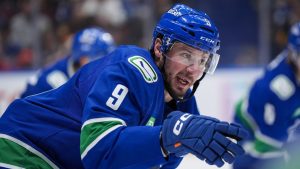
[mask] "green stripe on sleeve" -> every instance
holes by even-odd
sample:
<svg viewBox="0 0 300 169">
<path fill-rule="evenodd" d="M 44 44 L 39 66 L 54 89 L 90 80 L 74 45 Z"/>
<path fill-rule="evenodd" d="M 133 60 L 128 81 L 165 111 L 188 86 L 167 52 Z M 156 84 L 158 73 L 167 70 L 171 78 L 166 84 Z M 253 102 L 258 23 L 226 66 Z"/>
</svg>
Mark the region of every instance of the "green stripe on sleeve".
<svg viewBox="0 0 300 169">
<path fill-rule="evenodd" d="M 256 123 L 252 117 L 247 111 L 247 103 L 246 101 L 248 100 L 241 99 L 237 104 L 235 108 L 237 117 L 238 117 L 242 124 L 247 128 L 252 130 L 253 131 L 257 130 L 258 128 Z"/>
<path fill-rule="evenodd" d="M 10 136 L 4 134 L 0 134 L 0 166 L 4 167 L 7 166 L 14 166 L 14 168 L 34 168 L 53 169 L 57 169 L 59 168 L 46 157 L 41 153 L 36 150 L 32 147 L 25 143 L 17 139 Z"/>
<path fill-rule="evenodd" d="M 279 151 L 281 150 L 277 147 L 267 143 L 264 141 L 257 138 L 256 138 L 254 142 L 254 148 L 257 152 L 262 153 L 277 151 Z"/>
<path fill-rule="evenodd" d="M 247 100 L 243 99 L 241 100 L 240 100 L 236 106 L 236 114 L 239 119 L 244 126 L 249 129 L 254 133 L 255 137 L 254 141 L 253 139 L 253 144 L 252 149 L 256 152 L 261 154 L 271 152 L 276 152 L 280 150 L 281 143 L 273 139 L 268 136 L 263 134 L 260 130 L 259 126 L 258 126 L 253 118 L 247 111 Z"/>
<path fill-rule="evenodd" d="M 84 124 L 82 128 L 80 139 L 80 148 L 81 158 L 83 159 L 90 149 L 91 149 L 104 137 L 117 128 L 126 125 L 125 122 L 119 119 L 113 118 L 100 118 L 98 119 L 93 119 L 86 122 Z"/>
</svg>

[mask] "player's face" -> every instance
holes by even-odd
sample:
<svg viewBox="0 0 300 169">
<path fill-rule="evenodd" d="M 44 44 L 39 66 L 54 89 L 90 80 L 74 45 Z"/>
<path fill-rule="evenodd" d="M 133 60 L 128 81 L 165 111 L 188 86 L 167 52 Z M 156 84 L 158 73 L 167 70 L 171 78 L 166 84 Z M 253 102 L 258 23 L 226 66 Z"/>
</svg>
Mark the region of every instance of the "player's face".
<svg viewBox="0 0 300 169">
<path fill-rule="evenodd" d="M 209 56 L 207 53 L 178 42 L 176 42 L 165 56 L 166 57 L 165 66 L 165 75 L 166 81 L 170 87 L 173 93 L 179 97 L 183 97 L 186 92 L 203 73 L 205 68 L 205 65 L 208 60 Z"/>
</svg>

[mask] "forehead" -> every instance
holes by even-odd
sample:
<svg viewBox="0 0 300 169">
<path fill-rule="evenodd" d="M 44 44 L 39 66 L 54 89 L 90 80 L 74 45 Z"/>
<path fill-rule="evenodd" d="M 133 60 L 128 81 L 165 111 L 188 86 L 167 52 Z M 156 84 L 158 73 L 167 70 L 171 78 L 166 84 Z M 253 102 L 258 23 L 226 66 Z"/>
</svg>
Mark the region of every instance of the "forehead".
<svg viewBox="0 0 300 169">
<path fill-rule="evenodd" d="M 197 49 L 193 47 L 192 47 L 180 42 L 175 42 L 174 45 L 173 45 L 171 50 L 175 51 L 173 52 L 178 52 L 183 51 L 196 54 L 200 54 L 207 53 L 202 50 L 198 49 Z"/>
</svg>

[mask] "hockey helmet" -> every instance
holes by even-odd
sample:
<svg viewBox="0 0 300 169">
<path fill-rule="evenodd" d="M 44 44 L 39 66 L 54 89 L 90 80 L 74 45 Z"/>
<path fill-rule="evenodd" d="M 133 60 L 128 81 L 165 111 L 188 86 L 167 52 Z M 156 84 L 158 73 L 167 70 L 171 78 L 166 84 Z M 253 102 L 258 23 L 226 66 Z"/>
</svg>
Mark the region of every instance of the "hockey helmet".
<svg viewBox="0 0 300 169">
<path fill-rule="evenodd" d="M 160 35 L 162 35 L 162 44 L 161 49 L 164 54 L 173 46 L 174 42 L 178 41 L 195 48 L 209 53 L 210 55 L 209 62 L 207 62 L 206 67 L 204 71 L 206 73 L 212 74 L 215 70 L 217 66 L 219 60 L 219 56 L 217 53 L 220 47 L 219 33 L 216 27 L 207 14 L 203 12 L 195 10 L 185 5 L 181 4 L 176 4 L 168 11 L 162 16 L 155 28 L 153 33 L 153 37 L 152 50 L 153 48 L 155 39 Z"/>
<path fill-rule="evenodd" d="M 288 49 L 290 49 L 290 52 L 291 50 L 293 56 L 297 58 L 300 58 L 300 22 L 299 22 L 295 24 L 291 27 L 288 39 Z"/>
<path fill-rule="evenodd" d="M 92 60 L 103 57 L 109 53 L 115 48 L 114 41 L 111 34 L 107 32 L 100 28 L 94 27 L 90 28 L 87 28 L 82 30 L 78 32 L 74 35 L 72 47 L 71 52 L 71 57 L 75 62 L 79 60 L 80 58 L 84 56 L 89 57 L 90 60 Z"/>
</svg>

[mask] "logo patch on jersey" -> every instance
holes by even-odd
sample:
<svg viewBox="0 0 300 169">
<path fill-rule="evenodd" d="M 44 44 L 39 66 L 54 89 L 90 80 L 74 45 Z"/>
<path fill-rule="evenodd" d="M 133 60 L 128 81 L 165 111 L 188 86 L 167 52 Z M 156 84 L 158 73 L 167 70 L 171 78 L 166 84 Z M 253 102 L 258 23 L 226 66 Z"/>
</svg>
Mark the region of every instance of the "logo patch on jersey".
<svg viewBox="0 0 300 169">
<path fill-rule="evenodd" d="M 149 63 L 147 60 L 140 56 L 133 56 L 129 58 L 128 59 L 129 63 L 131 64 L 139 70 L 142 75 L 144 79 L 147 83 L 152 83 L 156 82 L 158 78 L 157 74 L 153 68 Z"/>
<path fill-rule="evenodd" d="M 284 75 L 279 75 L 273 79 L 270 84 L 270 87 L 273 92 L 282 100 L 286 100 L 290 98 L 295 92 L 295 87 L 291 80 L 287 77 Z"/>
<path fill-rule="evenodd" d="M 155 122 L 156 119 L 154 117 L 150 117 L 150 118 L 147 123 L 146 126 L 154 126 Z"/>
</svg>

